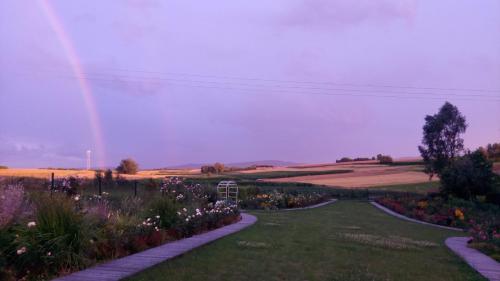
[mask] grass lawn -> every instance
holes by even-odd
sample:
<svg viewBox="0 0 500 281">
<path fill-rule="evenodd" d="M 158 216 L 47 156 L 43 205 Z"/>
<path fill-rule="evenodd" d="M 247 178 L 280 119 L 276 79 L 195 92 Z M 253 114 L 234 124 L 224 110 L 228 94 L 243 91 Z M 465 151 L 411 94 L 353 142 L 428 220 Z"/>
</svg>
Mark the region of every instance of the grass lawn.
<svg viewBox="0 0 500 281">
<path fill-rule="evenodd" d="M 383 186 L 373 187 L 369 189 L 372 190 L 378 190 L 399 191 L 406 192 L 425 193 L 433 191 L 438 191 L 440 185 L 439 181 L 431 181 L 433 182 L 426 181 L 428 182 L 419 183 L 405 184 L 393 185 Z"/>
<path fill-rule="evenodd" d="M 445 237 L 464 235 L 459 232 L 449 231 L 402 221 L 387 215 L 365 202 L 341 201 L 318 209 L 288 212 L 252 212 L 260 218 L 257 224 L 241 232 L 217 241 L 209 245 L 197 249 L 181 257 L 168 261 L 126 280 L 340 280 L 344 281 L 359 280 L 484 280 L 472 269 L 445 247 L 444 243 Z"/>
</svg>

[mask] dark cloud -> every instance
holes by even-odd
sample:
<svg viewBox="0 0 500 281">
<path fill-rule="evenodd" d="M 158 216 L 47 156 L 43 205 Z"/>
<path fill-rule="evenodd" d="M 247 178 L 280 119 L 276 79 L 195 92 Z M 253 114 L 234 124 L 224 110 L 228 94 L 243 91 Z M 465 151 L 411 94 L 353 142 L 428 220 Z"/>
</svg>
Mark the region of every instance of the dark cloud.
<svg viewBox="0 0 500 281">
<path fill-rule="evenodd" d="M 410 19 L 415 13 L 415 0 L 342 0 L 338 1 L 324 0 L 301 0 L 291 7 L 288 14 L 282 19 L 282 23 L 288 26 L 319 27 L 330 29 L 334 29 L 370 21 L 391 21 L 395 19 Z"/>
</svg>

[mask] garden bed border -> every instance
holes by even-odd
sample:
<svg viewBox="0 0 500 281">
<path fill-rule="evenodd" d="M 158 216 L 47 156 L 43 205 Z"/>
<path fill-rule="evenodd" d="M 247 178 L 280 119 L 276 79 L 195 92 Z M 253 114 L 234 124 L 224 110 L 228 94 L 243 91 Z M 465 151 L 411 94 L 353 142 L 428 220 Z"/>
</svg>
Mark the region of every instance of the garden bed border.
<svg viewBox="0 0 500 281">
<path fill-rule="evenodd" d="M 70 274 L 59 278 L 53 279 L 53 281 L 84 281 L 93 280 L 114 281 L 122 279 L 133 275 L 155 265 L 181 255 L 201 246 L 207 244 L 216 240 L 244 229 L 252 225 L 257 221 L 257 217 L 245 213 L 241 213 L 241 220 L 235 223 L 187 238 L 182 239 L 171 242 L 134 254 L 121 258 L 102 263 L 87 269 Z"/>
<path fill-rule="evenodd" d="M 299 208 L 292 208 L 278 209 L 278 211 L 292 211 L 301 210 L 312 209 L 320 207 L 336 202 L 339 199 L 330 199 L 330 200 L 320 203 L 313 205 L 308 206 Z"/>
<path fill-rule="evenodd" d="M 403 215 L 391 210 L 388 208 L 374 201 L 369 202 L 377 208 L 387 213 L 400 219 L 402 219 L 408 221 L 425 225 L 427 225 L 444 229 L 448 230 L 459 231 L 464 232 L 465 230 L 464 229 L 446 226 L 430 223 L 423 221 L 411 218 Z"/>
<path fill-rule="evenodd" d="M 445 244 L 457 255 L 461 257 L 469 265 L 486 278 L 491 281 L 500 281 L 500 263 L 488 256 L 475 249 L 468 247 L 467 243 L 472 238 L 468 237 L 450 237 L 445 240 Z"/>
</svg>

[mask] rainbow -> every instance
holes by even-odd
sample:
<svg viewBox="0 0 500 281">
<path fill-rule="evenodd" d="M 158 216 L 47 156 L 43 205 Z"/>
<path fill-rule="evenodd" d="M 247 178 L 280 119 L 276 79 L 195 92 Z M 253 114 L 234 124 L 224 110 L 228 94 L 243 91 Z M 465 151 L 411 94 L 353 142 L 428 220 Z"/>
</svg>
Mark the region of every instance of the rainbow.
<svg viewBox="0 0 500 281">
<path fill-rule="evenodd" d="M 73 73 L 76 78 L 83 98 L 86 111 L 87 111 L 93 138 L 97 162 L 99 167 L 104 168 L 106 163 L 105 158 L 105 144 L 103 140 L 103 136 L 99 116 L 96 105 L 90 85 L 86 78 L 82 65 L 70 38 L 66 32 L 59 18 L 50 3 L 46 0 L 37 0 L 40 6 L 51 27 L 55 33 L 59 41 L 63 48 L 70 65 Z"/>
</svg>

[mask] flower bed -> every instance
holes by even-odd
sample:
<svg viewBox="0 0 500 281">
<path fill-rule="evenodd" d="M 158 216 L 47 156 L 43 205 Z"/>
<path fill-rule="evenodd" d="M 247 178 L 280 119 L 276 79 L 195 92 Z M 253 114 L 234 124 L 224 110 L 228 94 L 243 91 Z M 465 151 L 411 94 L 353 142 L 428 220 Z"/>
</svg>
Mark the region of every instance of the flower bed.
<svg viewBox="0 0 500 281">
<path fill-rule="evenodd" d="M 309 193 L 289 193 L 279 192 L 275 190 L 271 192 L 265 193 L 250 194 L 245 198 L 240 201 L 241 208 L 250 209 L 264 209 L 273 210 L 287 208 L 301 208 L 313 205 L 327 201 L 332 198 L 327 194 L 322 194 L 313 192 Z"/>
<path fill-rule="evenodd" d="M 428 197 L 396 197 L 398 198 L 385 197 L 377 199 L 376 202 L 396 212 L 409 217 L 431 223 L 447 226 L 462 228 L 466 229 L 472 238 L 470 246 L 479 250 L 489 255 L 500 262 L 500 208 L 494 205 L 468 201 L 453 198 L 447 199 L 437 196 L 430 196 Z"/>
<path fill-rule="evenodd" d="M 124 197 L 118 202 L 109 202 L 105 193 L 101 196 L 84 196 L 77 193 L 68 181 L 50 193 L 34 194 L 26 193 L 21 186 L 11 186 L 0 188 L 0 280 L 45 280 L 54 276 L 64 274 L 87 267 L 99 261 L 125 256 L 170 241 L 190 236 L 236 222 L 241 218 L 237 206 L 214 200 L 210 197 L 210 192 L 197 185 L 186 185 L 179 179 L 174 178 L 163 183 L 155 198 L 147 202 L 137 197 Z"/>
</svg>

